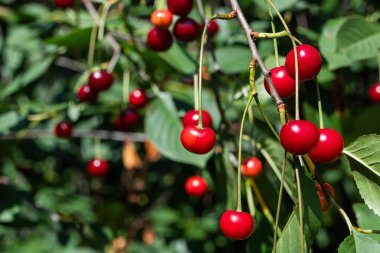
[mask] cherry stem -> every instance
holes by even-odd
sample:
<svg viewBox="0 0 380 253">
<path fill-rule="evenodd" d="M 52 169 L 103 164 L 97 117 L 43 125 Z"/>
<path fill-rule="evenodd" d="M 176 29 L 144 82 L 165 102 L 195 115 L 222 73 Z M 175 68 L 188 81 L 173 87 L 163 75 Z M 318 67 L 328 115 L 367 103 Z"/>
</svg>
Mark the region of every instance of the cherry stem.
<svg viewBox="0 0 380 253">
<path fill-rule="evenodd" d="M 317 78 L 315 78 L 315 82 L 317 95 L 318 106 L 319 118 L 319 125 L 320 129 L 322 129 L 324 128 L 323 111 L 321 97 L 320 93 L 320 89 L 319 84 Z"/>
<path fill-rule="evenodd" d="M 240 212 L 242 211 L 241 191 L 241 174 L 242 150 L 242 141 L 243 137 L 244 123 L 246 115 L 248 111 L 248 109 L 253 99 L 254 95 L 251 90 L 248 100 L 248 101 L 245 107 L 242 118 L 241 123 L 239 137 L 238 156 L 238 175 L 237 204 L 237 208 L 236 210 Z"/>
<path fill-rule="evenodd" d="M 129 97 L 130 81 L 130 73 L 129 71 L 125 71 L 123 74 L 123 103 L 126 104 L 129 102 Z"/>
<path fill-rule="evenodd" d="M 105 25 L 108 12 L 109 9 L 113 3 L 110 2 L 112 1 L 106 1 L 102 6 L 102 8 L 100 16 L 99 29 L 98 36 L 98 40 L 103 40 L 104 36 Z"/>
<path fill-rule="evenodd" d="M 267 7 L 269 16 L 271 20 L 270 24 L 271 22 L 272 33 L 276 33 L 276 29 L 274 23 L 274 19 L 273 14 L 269 5 L 268 1 L 266 0 L 265 0 Z M 276 66 L 279 67 L 280 65 L 279 59 L 278 46 L 277 38 L 273 38 L 274 50 L 276 62 Z"/>
<path fill-rule="evenodd" d="M 273 248 L 273 253 L 276 253 L 277 235 L 277 230 L 278 228 L 280 215 L 282 202 L 283 197 L 283 193 L 285 177 L 285 173 L 286 161 L 287 153 L 285 150 L 284 154 L 283 159 L 281 176 L 280 183 L 280 187 L 278 199 L 276 214 L 275 223 L 274 237 Z"/>
<path fill-rule="evenodd" d="M 258 94 L 257 96 L 256 94 L 254 98 L 257 105 L 261 114 L 264 119 L 264 120 L 277 140 L 280 140 L 279 136 L 277 132 L 274 128 L 266 114 L 263 109 L 259 99 Z"/>
<path fill-rule="evenodd" d="M 250 184 L 251 183 L 247 180 L 245 180 L 245 182 L 247 197 L 248 206 L 251 216 L 253 216 L 254 218 L 256 211 L 253 196 L 252 190 Z"/>
<path fill-rule="evenodd" d="M 296 183 L 297 187 L 298 203 L 299 214 L 300 230 L 300 237 L 301 253 L 305 252 L 304 251 L 304 237 L 303 218 L 303 208 L 302 193 L 302 189 L 300 177 L 300 165 L 298 159 L 300 157 L 296 156 L 295 159 L 295 165 Z"/>
<path fill-rule="evenodd" d="M 93 66 L 94 60 L 95 49 L 96 39 L 96 35 L 98 26 L 97 26 L 96 22 L 95 22 L 92 28 L 91 33 L 89 47 L 88 55 L 88 59 L 87 64 L 88 68 L 91 68 Z"/>
<path fill-rule="evenodd" d="M 101 159 L 101 138 L 98 136 L 96 136 L 95 139 L 95 156 L 97 159 Z"/>
<path fill-rule="evenodd" d="M 203 128 L 202 111 L 202 75 L 203 61 L 204 47 L 207 40 L 207 28 L 210 21 L 214 19 L 213 17 L 211 20 L 206 22 L 204 29 L 203 29 L 201 42 L 200 49 L 199 61 L 198 86 L 198 108 L 199 120 L 198 125 L 197 127 L 201 129 Z"/>
<path fill-rule="evenodd" d="M 196 110 L 200 109 L 198 108 L 199 104 L 197 103 L 199 103 L 198 98 L 198 92 L 199 88 L 198 75 L 196 74 L 194 74 L 194 109 Z"/>
<path fill-rule="evenodd" d="M 248 180 L 253 190 L 254 194 L 255 194 L 260 205 L 262 209 L 263 213 L 268 221 L 275 227 L 275 224 L 273 216 L 271 213 L 269 208 L 258 186 L 253 178 L 249 178 Z M 280 229 L 278 228 L 277 227 L 278 233 L 281 233 Z"/>
</svg>

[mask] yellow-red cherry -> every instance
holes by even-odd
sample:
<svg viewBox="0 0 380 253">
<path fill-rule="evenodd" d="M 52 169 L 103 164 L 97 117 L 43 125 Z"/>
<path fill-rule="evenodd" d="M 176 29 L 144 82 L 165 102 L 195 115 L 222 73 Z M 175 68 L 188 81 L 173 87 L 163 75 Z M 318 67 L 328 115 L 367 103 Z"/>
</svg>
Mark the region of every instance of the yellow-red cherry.
<svg viewBox="0 0 380 253">
<path fill-rule="evenodd" d="M 284 149 L 290 153 L 297 155 L 302 155 L 310 152 L 317 144 L 319 140 L 319 131 L 317 127 L 312 123 L 308 121 L 302 120 L 292 120 L 287 123 L 281 128 L 280 135 L 280 141 Z"/>
<path fill-rule="evenodd" d="M 159 27 L 155 27 L 148 33 L 147 38 L 147 44 L 150 49 L 154 51 L 161 52 L 166 51 L 172 46 L 173 40 L 171 33 L 167 30 L 163 30 L 158 28 Z"/>
<path fill-rule="evenodd" d="M 71 137 L 72 133 L 72 131 L 73 127 L 71 123 L 64 121 L 57 124 L 56 125 L 54 129 L 54 132 L 57 137 L 66 138 L 67 138 Z"/>
<path fill-rule="evenodd" d="M 378 83 L 373 85 L 369 88 L 368 93 L 369 99 L 373 102 L 380 102 L 380 83 Z"/>
<path fill-rule="evenodd" d="M 185 190 L 188 195 L 198 197 L 202 197 L 206 193 L 208 185 L 205 179 L 199 176 L 193 176 L 189 178 L 188 178 L 185 183 Z"/>
<path fill-rule="evenodd" d="M 108 162 L 104 160 L 95 158 L 88 163 L 87 170 L 90 176 L 96 177 L 100 177 L 106 175 L 108 172 L 110 168 Z"/>
<path fill-rule="evenodd" d="M 140 89 L 135 89 L 131 91 L 129 95 L 129 102 L 132 107 L 137 108 L 141 108 L 145 106 L 148 102 L 148 98 L 144 90 Z"/>
<path fill-rule="evenodd" d="M 243 176 L 246 177 L 256 177 L 260 175 L 262 170 L 263 165 L 261 161 L 261 160 L 256 157 L 251 157 L 246 159 L 245 159 L 241 167 L 241 171 Z"/>
<path fill-rule="evenodd" d="M 171 25 L 173 18 L 172 12 L 169 10 L 156 10 L 151 14 L 150 19 L 152 24 L 157 27 L 161 29 L 169 29 L 167 28 Z"/>
<path fill-rule="evenodd" d="M 271 76 L 270 76 L 275 87 L 278 93 L 281 98 L 287 98 L 291 97 L 295 94 L 296 84 L 294 79 L 289 76 L 285 68 L 285 66 L 279 66 L 281 67 L 276 67 L 270 70 Z M 264 82 L 264 86 L 267 92 L 271 95 L 269 86 L 265 78 Z"/>
<path fill-rule="evenodd" d="M 173 30 L 174 36 L 175 36 L 177 40 L 184 42 L 188 42 L 192 41 L 196 39 L 198 34 L 198 25 L 193 19 L 186 17 L 180 17 L 182 18 L 178 19 L 174 26 Z"/>
<path fill-rule="evenodd" d="M 182 125 L 185 127 L 189 125 L 193 125 L 194 126 L 198 125 L 199 121 L 199 111 L 197 110 L 191 110 L 187 111 L 182 119 Z M 212 118 L 209 112 L 205 110 L 202 110 L 202 125 L 205 127 L 212 127 Z"/>
<path fill-rule="evenodd" d="M 75 0 L 54 0 L 55 5 L 58 7 L 62 8 L 66 8 L 74 6 L 75 2 Z"/>
<path fill-rule="evenodd" d="M 207 28 L 207 33 L 209 37 L 212 37 L 216 35 L 219 30 L 219 26 L 216 20 L 212 20 L 209 24 Z"/>
<path fill-rule="evenodd" d="M 299 80 L 308 80 L 313 79 L 317 76 L 321 69 L 322 63 L 322 59 L 317 49 L 312 46 L 307 44 L 303 44 L 296 47 L 298 59 Z M 286 70 L 290 77 L 295 78 L 295 60 L 294 49 L 288 53 L 286 57 L 285 64 Z"/>
<path fill-rule="evenodd" d="M 220 228 L 223 234 L 230 239 L 241 240 L 247 239 L 252 233 L 254 229 L 254 219 L 249 213 L 245 212 L 241 212 L 232 210 L 229 210 L 224 212 L 219 221 Z"/>
<path fill-rule="evenodd" d="M 113 78 L 111 73 L 110 73 L 105 70 L 97 70 L 99 71 L 92 72 L 89 76 L 88 85 L 94 90 L 99 92 L 102 91 L 106 90 L 110 88 L 113 82 Z"/>
<path fill-rule="evenodd" d="M 77 93 L 77 98 L 78 98 L 80 102 L 94 102 L 97 100 L 98 92 L 92 88 L 87 84 L 83 84 L 79 89 Z"/>
<path fill-rule="evenodd" d="M 190 152 L 197 154 L 205 154 L 209 152 L 213 149 L 215 145 L 216 137 L 214 132 L 211 128 L 207 127 L 201 129 L 196 126 L 190 125 L 188 125 L 182 130 L 180 138 L 182 144 L 184 148 L 188 150 Z"/>
<path fill-rule="evenodd" d="M 312 159 L 316 162 L 321 163 L 326 163 L 335 161 L 340 158 L 342 152 L 344 147 L 344 141 L 340 133 L 335 130 L 327 128 L 319 129 L 319 140 L 317 145 L 309 154 Z"/>
<path fill-rule="evenodd" d="M 189 14 L 193 7 L 193 0 L 167 0 L 167 6 L 168 8 L 173 14 L 181 16 L 186 16 Z"/>
<path fill-rule="evenodd" d="M 328 200 L 328 196 L 326 196 L 321 185 L 319 184 L 317 184 L 316 189 L 317 187 L 317 192 L 321 207 L 321 208 L 323 212 L 327 211 L 330 207 L 331 205 L 329 201 Z M 325 183 L 325 185 L 328 190 L 331 194 L 334 199 L 335 199 L 335 191 L 332 186 L 329 183 Z"/>
</svg>

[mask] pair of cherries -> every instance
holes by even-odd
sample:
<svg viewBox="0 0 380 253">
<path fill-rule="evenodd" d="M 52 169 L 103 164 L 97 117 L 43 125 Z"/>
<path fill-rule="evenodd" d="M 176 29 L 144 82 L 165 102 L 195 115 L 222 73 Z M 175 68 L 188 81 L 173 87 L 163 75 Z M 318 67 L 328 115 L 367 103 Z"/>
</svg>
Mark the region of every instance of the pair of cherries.
<svg viewBox="0 0 380 253">
<path fill-rule="evenodd" d="M 123 131 L 127 131 L 132 129 L 140 123 L 141 119 L 141 117 L 138 111 L 138 109 L 140 109 L 146 106 L 149 101 L 149 99 L 145 91 L 141 89 L 135 89 L 130 92 L 129 96 L 129 100 L 130 108 L 128 108 L 124 110 L 115 118 L 114 123 L 115 126 L 118 130 Z"/>
<path fill-rule="evenodd" d="M 247 238 L 252 234 L 254 227 L 254 219 L 249 213 L 245 212 L 241 212 L 232 210 L 229 210 L 223 213 L 219 221 L 220 228 L 222 232 L 226 237 L 237 240 L 243 240 Z M 207 183 L 203 177 L 197 176 L 192 176 L 186 180 L 185 185 L 185 190 L 188 195 L 196 197 L 203 197 L 207 190 Z"/>
<path fill-rule="evenodd" d="M 155 27 L 148 33 L 147 40 L 148 47 L 154 51 L 162 52 L 168 50 L 172 46 L 173 40 L 171 33 L 168 29 L 172 23 L 174 14 L 179 16 L 179 18 L 174 25 L 173 30 L 173 34 L 178 41 L 185 42 L 189 42 L 195 40 L 199 33 L 200 27 L 197 22 L 187 16 L 191 11 L 193 7 L 193 0 L 168 0 L 167 2 L 168 10 L 157 10 L 152 13 L 150 18 L 151 22 Z M 208 27 L 208 34 L 210 37 L 215 35 L 220 27 L 218 25 L 215 21 L 211 21 Z"/>
<path fill-rule="evenodd" d="M 285 62 L 285 66 L 276 67 L 270 70 L 271 76 L 272 81 L 278 93 L 281 98 L 288 98 L 294 96 L 296 87 L 295 76 L 296 76 L 295 69 L 296 64 L 295 63 L 294 49 L 287 54 Z M 322 63 L 322 59 L 317 49 L 312 46 L 307 44 L 303 44 L 296 47 L 297 56 L 298 64 L 298 75 L 300 81 L 313 79 L 317 76 L 321 69 Z M 267 92 L 271 95 L 270 89 L 268 84 L 265 79 L 264 85 Z"/>
<path fill-rule="evenodd" d="M 212 129 L 212 119 L 210 114 L 206 110 L 202 110 L 202 120 L 203 128 L 198 127 L 199 118 L 199 114 L 198 110 L 191 110 L 186 113 L 182 120 L 182 123 L 184 127 L 181 133 L 180 140 L 184 148 L 193 153 L 198 154 L 205 154 L 209 152 L 214 148 L 216 140 L 215 132 Z"/>
<path fill-rule="evenodd" d="M 303 155 L 308 153 L 313 160 L 319 163 L 323 163 L 332 162 L 338 159 L 340 156 L 344 147 L 344 141 L 340 133 L 335 130 L 327 128 L 319 129 L 311 122 L 303 120 L 292 120 L 287 123 L 281 128 L 280 135 L 280 141 L 285 150 L 296 155 Z"/>
<path fill-rule="evenodd" d="M 110 88 L 113 82 L 113 79 L 112 74 L 104 70 L 97 70 L 99 71 L 92 72 L 89 76 L 88 82 L 87 84 L 83 84 L 79 89 L 77 93 L 77 96 L 80 102 L 87 102 L 91 103 L 96 102 L 99 93 L 106 90 Z"/>
</svg>

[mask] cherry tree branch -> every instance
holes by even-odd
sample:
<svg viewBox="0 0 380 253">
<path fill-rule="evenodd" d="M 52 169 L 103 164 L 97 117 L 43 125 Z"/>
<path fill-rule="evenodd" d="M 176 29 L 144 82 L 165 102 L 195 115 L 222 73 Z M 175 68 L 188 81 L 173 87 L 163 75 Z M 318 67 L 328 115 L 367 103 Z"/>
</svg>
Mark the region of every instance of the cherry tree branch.
<svg viewBox="0 0 380 253">
<path fill-rule="evenodd" d="M 270 91 L 273 97 L 278 108 L 284 107 L 285 105 L 284 103 L 278 94 L 276 89 L 270 77 L 270 73 L 264 63 L 261 57 L 258 52 L 256 45 L 253 40 L 251 36 L 252 32 L 246 19 L 243 13 L 237 0 L 230 0 L 230 3 L 233 10 L 237 12 L 237 17 L 246 35 L 247 39 L 251 52 L 251 54 L 252 58 L 256 60 L 264 76 L 267 81 L 270 88 Z"/>
<path fill-rule="evenodd" d="M 71 138 L 92 138 L 99 137 L 99 139 L 106 140 L 118 141 L 122 142 L 126 141 L 139 142 L 143 142 L 147 140 L 146 134 L 141 133 L 135 133 L 115 131 L 97 130 L 74 130 Z M 22 134 L 18 131 L 11 132 L 5 135 L 0 136 L 0 140 L 14 140 L 27 139 L 50 138 L 55 138 L 53 131 L 44 129 L 36 129 L 30 130 Z"/>
</svg>

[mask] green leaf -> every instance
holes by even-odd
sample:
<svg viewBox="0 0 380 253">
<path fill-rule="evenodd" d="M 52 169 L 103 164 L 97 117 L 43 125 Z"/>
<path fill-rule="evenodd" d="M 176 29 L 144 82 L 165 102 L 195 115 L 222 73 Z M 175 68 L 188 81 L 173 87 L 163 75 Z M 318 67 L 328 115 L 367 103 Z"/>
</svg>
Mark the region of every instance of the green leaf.
<svg viewBox="0 0 380 253">
<path fill-rule="evenodd" d="M 358 203 L 353 205 L 353 209 L 358 223 L 361 228 L 368 229 L 380 230 L 380 217 L 377 215 L 364 204 L 360 203 Z M 380 241 L 380 235 L 378 234 L 372 234 L 368 236 L 370 236 L 374 239 Z"/>
<path fill-rule="evenodd" d="M 213 151 L 205 155 L 197 155 L 189 152 L 183 147 L 180 141 L 180 135 L 183 128 L 178 116 L 177 110 L 171 97 L 169 94 L 161 93 L 160 99 L 153 101 L 148 108 L 145 117 L 145 131 L 149 139 L 150 139 L 163 155 L 175 161 L 193 165 L 201 167 L 205 167 L 208 160 L 213 153 Z"/>
<path fill-rule="evenodd" d="M 248 72 L 251 56 L 251 54 L 248 47 L 235 46 L 231 46 L 229 47 L 218 48 L 215 50 L 216 58 L 217 60 L 220 65 L 221 70 L 226 73 L 233 74 L 233 73 Z"/>
<path fill-rule="evenodd" d="M 338 253 L 354 253 L 356 252 L 355 247 L 355 243 L 354 236 L 352 235 L 350 235 L 342 242 L 338 250 Z"/>
<path fill-rule="evenodd" d="M 90 39 L 92 27 L 89 28 L 75 29 L 70 32 L 67 34 L 61 36 L 57 36 L 49 38 L 45 40 L 45 43 L 49 44 L 53 44 L 59 46 L 64 46 L 68 48 L 71 48 L 76 47 L 74 48 L 83 47 L 88 47 L 88 46 Z"/>
<path fill-rule="evenodd" d="M 280 181 L 281 177 L 281 172 L 282 168 L 283 158 L 284 151 L 280 144 L 272 139 L 267 138 L 257 147 L 266 160 Z M 296 191 L 294 168 L 288 160 L 285 168 L 285 178 L 284 187 L 289 196 L 295 201 L 297 196 L 294 194 Z"/>
<path fill-rule="evenodd" d="M 297 253 L 301 252 L 300 230 L 299 222 L 295 213 L 297 210 L 295 209 L 292 213 L 284 229 L 283 230 L 281 235 L 278 240 L 277 245 L 277 252 L 280 253 Z"/>
<path fill-rule="evenodd" d="M 347 157 L 350 163 L 354 178 L 360 194 L 368 206 L 378 215 L 380 215 L 380 135 L 373 134 L 371 135 L 366 135 L 359 138 L 344 149 L 344 153 Z"/>
<path fill-rule="evenodd" d="M 328 63 L 328 67 L 331 71 L 342 67 L 349 66 L 351 62 L 349 58 L 345 55 L 340 52 L 337 52 L 337 34 L 339 30 L 346 20 L 346 18 L 339 18 L 330 20 L 324 25 L 319 42 L 319 48 L 321 53 Z"/>
<path fill-rule="evenodd" d="M 300 176 L 303 205 L 304 241 L 305 245 L 309 249 L 313 241 L 321 226 L 321 210 L 314 183 L 309 177 L 305 175 L 304 170 L 300 170 Z M 278 241 L 277 246 L 277 252 L 286 253 L 297 252 L 301 252 L 300 231 L 299 215 L 298 204 L 293 211 Z"/>
<path fill-rule="evenodd" d="M 345 55 L 353 61 L 362 60 L 376 57 L 376 53 L 378 48 L 380 44 L 380 25 L 373 23 L 368 22 L 367 20 L 361 17 L 354 17 L 345 21 L 344 23 L 340 28 L 337 35 L 337 50 Z"/>
</svg>

